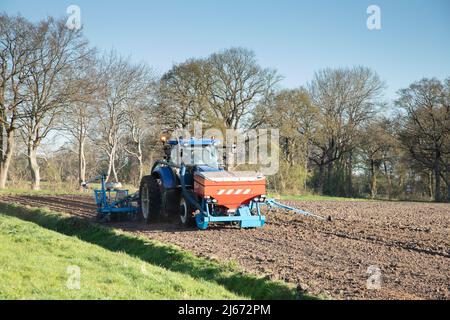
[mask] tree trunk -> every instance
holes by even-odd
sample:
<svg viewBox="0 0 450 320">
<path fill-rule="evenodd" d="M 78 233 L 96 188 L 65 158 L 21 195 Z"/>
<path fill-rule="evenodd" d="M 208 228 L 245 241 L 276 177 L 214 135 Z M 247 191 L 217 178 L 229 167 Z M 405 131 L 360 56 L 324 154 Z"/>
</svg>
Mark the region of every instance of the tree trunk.
<svg viewBox="0 0 450 320">
<path fill-rule="evenodd" d="M 113 156 L 112 163 L 111 162 L 112 167 L 112 171 L 114 180 L 114 182 L 118 183 L 119 182 L 118 180 L 118 176 L 116 168 L 115 160 L 115 156 Z"/>
<path fill-rule="evenodd" d="M 450 165 L 447 164 L 446 167 L 446 176 L 447 192 L 447 201 L 449 201 L 450 203 Z"/>
<path fill-rule="evenodd" d="M 371 165 L 370 169 L 371 175 L 371 180 L 370 184 L 371 188 L 371 198 L 373 199 L 376 197 L 377 193 L 377 180 L 376 173 L 375 164 L 373 160 L 371 160 Z"/>
<path fill-rule="evenodd" d="M 138 185 L 142 179 L 142 178 L 144 174 L 144 170 L 142 156 L 139 156 L 138 158 L 139 168 L 139 172 Z"/>
<path fill-rule="evenodd" d="M 13 154 L 15 145 L 14 134 L 11 130 L 7 132 L 7 135 L 5 152 L 2 156 L 0 162 L 0 189 L 5 189 L 8 175 L 9 168 Z M 3 144 L 1 146 L 3 149 Z"/>
<path fill-rule="evenodd" d="M 328 164 L 327 169 L 327 179 L 326 188 L 324 185 L 324 190 L 322 190 L 322 193 L 326 193 L 331 195 L 335 195 L 336 191 L 337 190 L 332 190 L 332 181 L 333 167 L 333 163 L 331 160 Z"/>
<path fill-rule="evenodd" d="M 85 143 L 84 139 L 81 139 L 79 143 L 78 168 L 79 178 L 79 182 L 81 186 L 81 183 L 86 181 L 86 168 L 85 147 Z"/>
<path fill-rule="evenodd" d="M 391 174 L 392 173 L 388 172 L 387 179 L 388 189 L 387 187 L 388 195 L 388 199 L 391 200 L 392 198 L 392 190 L 393 192 L 392 179 Z"/>
<path fill-rule="evenodd" d="M 353 168 L 352 163 L 353 165 L 353 153 L 351 152 L 349 153 L 348 164 L 348 169 L 347 192 L 347 196 L 352 196 L 353 194 L 352 174 Z"/>
<path fill-rule="evenodd" d="M 321 194 L 323 193 L 324 179 L 324 166 L 325 165 L 321 164 L 319 166 L 319 171 L 315 188 L 315 193 Z"/>
<path fill-rule="evenodd" d="M 284 173 L 281 169 L 280 180 L 280 186 L 279 191 L 280 189 L 281 193 L 284 193 L 286 189 L 286 179 L 284 177 Z"/>
<path fill-rule="evenodd" d="M 434 168 L 435 178 L 435 202 L 440 202 L 441 200 L 441 196 L 440 173 L 440 166 L 439 161 L 436 161 Z"/>
<path fill-rule="evenodd" d="M 391 174 L 388 170 L 387 168 L 386 161 L 383 162 L 385 175 L 387 179 L 387 189 L 388 199 L 391 200 L 392 196 L 392 183 Z"/>
<path fill-rule="evenodd" d="M 112 170 L 112 165 L 114 161 L 113 153 L 109 153 L 108 155 L 109 157 L 108 168 L 106 178 L 106 180 L 104 181 L 108 182 L 110 178 Z"/>
<path fill-rule="evenodd" d="M 399 185 L 401 194 L 404 195 L 405 191 L 404 190 L 404 177 L 405 176 L 401 175 L 399 177 Z"/>
<path fill-rule="evenodd" d="M 86 181 L 86 168 L 85 147 L 85 140 L 81 137 L 79 141 L 78 164 L 78 170 L 79 190 L 83 191 L 82 183 Z"/>
<path fill-rule="evenodd" d="M 445 168 L 445 175 L 443 174 L 441 175 L 441 179 L 443 180 L 446 187 L 446 197 L 445 197 L 442 195 L 441 194 L 442 200 L 445 199 L 450 202 L 450 167 L 448 164 L 444 164 Z"/>
<path fill-rule="evenodd" d="M 140 140 L 138 140 L 138 154 L 137 158 L 139 165 L 139 175 L 138 184 L 139 184 L 144 174 L 143 157 L 142 148 Z"/>
<path fill-rule="evenodd" d="M 430 201 L 432 201 L 434 197 L 433 192 L 433 172 L 431 171 L 430 170 L 428 174 L 429 182 L 429 193 Z"/>
<path fill-rule="evenodd" d="M 450 202 L 450 180 L 449 183 L 447 185 L 447 190 L 448 188 L 447 195 L 447 201 Z"/>
<path fill-rule="evenodd" d="M 32 180 L 31 185 L 33 190 L 39 190 L 40 188 L 40 168 L 37 161 L 37 151 L 35 146 L 29 145 L 28 148 L 28 159 L 31 176 Z"/>
</svg>

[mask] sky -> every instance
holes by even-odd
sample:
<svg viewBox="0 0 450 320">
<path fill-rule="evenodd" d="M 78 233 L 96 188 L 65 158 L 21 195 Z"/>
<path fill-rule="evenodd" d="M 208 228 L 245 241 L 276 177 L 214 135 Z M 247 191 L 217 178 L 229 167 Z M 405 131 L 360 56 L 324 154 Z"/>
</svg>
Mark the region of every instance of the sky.
<svg viewBox="0 0 450 320">
<path fill-rule="evenodd" d="M 205 57 L 214 52 L 233 47 L 244 47 L 254 51 L 261 66 L 276 69 L 284 78 L 280 84 L 281 88 L 298 88 L 311 80 L 315 71 L 329 67 L 335 68 L 362 65 L 374 69 L 387 84 L 385 98 L 389 100 L 395 99 L 397 91 L 424 77 L 446 78 L 450 76 L 450 0 L 444 0 L 277 0 L 157 0 L 140 1 L 136 0 L 89 0 L 41 0 L 37 1 L 21 0 L 0 0 L 0 11 L 13 15 L 18 13 L 34 22 L 49 16 L 68 17 L 66 10 L 69 5 L 79 5 L 81 12 L 81 21 L 85 35 L 93 46 L 106 51 L 112 48 L 136 62 L 146 62 L 162 74 L 173 65 L 194 57 Z M 381 30 L 371 30 L 367 29 L 367 7 L 376 4 L 381 11 Z"/>
</svg>

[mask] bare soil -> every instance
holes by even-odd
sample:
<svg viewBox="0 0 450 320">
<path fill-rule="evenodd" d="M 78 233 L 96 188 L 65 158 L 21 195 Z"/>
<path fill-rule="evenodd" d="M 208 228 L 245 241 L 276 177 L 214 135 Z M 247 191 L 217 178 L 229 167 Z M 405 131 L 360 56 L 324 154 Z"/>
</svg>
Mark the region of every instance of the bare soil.
<svg viewBox="0 0 450 320">
<path fill-rule="evenodd" d="M 174 244 L 205 257 L 236 262 L 245 269 L 253 273 L 297 284 L 299 289 L 309 293 L 340 299 L 450 299 L 450 204 L 440 204 L 397 202 L 286 201 L 287 204 L 325 216 L 332 215 L 333 222 L 320 221 L 300 215 L 279 210 L 266 213 L 268 223 L 263 229 L 245 230 L 229 226 L 213 226 L 207 230 L 184 229 L 176 225 L 161 223 L 147 225 L 142 222 L 113 222 L 106 225 L 140 234 L 160 241 Z M 95 221 L 96 209 L 92 196 L 11 196 L 1 195 L 0 201 L 52 209 Z M 381 273 L 380 289 L 368 289 L 368 283 L 377 267 Z"/>
</svg>

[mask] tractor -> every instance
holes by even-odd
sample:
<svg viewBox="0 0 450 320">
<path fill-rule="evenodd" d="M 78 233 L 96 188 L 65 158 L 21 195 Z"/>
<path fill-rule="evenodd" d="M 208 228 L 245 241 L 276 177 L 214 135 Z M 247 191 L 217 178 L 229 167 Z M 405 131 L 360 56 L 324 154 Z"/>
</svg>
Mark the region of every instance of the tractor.
<svg viewBox="0 0 450 320">
<path fill-rule="evenodd" d="M 165 159 L 156 161 L 151 170 L 151 174 L 143 177 L 140 184 L 139 194 L 141 213 L 144 220 L 148 223 L 161 219 L 175 221 L 185 226 L 196 226 L 201 230 L 207 229 L 210 223 L 225 223 L 238 225 L 242 228 L 250 228 L 263 227 L 266 218 L 260 212 L 260 204 L 266 202 L 265 189 L 266 181 L 263 175 L 253 172 L 234 172 L 226 171 L 220 166 L 217 148 L 221 141 L 213 139 L 181 139 L 164 140 Z"/>
<path fill-rule="evenodd" d="M 220 141 L 213 139 L 185 139 L 181 138 L 168 140 L 162 137 L 165 155 L 164 160 L 158 160 L 153 164 L 150 174 L 142 178 L 138 193 L 129 195 L 127 190 L 123 190 L 115 184 L 106 183 L 106 175 L 103 174 L 84 184 L 85 188 L 90 182 L 101 181 L 101 189 L 94 190 L 97 207 L 98 219 L 102 221 L 109 221 L 113 218 L 125 215 L 134 218 L 139 214 L 148 223 L 162 220 L 177 222 L 186 227 L 197 226 L 200 230 L 205 230 L 213 223 L 222 223 L 234 225 L 244 228 L 258 228 L 264 226 L 266 219 L 261 213 L 260 206 L 265 205 L 271 208 L 278 208 L 318 219 L 331 221 L 331 217 L 327 218 L 280 203 L 266 197 L 266 180 L 263 175 L 255 172 L 229 172 L 220 166 L 218 147 Z"/>
</svg>

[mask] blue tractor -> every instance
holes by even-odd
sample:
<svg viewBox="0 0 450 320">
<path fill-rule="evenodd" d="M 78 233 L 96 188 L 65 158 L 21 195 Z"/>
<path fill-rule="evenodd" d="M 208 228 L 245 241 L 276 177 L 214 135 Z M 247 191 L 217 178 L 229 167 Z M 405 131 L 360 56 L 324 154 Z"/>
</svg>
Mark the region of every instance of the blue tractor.
<svg viewBox="0 0 450 320">
<path fill-rule="evenodd" d="M 260 214 L 259 203 L 266 197 L 261 190 L 265 190 L 265 178 L 255 173 L 247 173 L 247 178 L 241 173 L 237 174 L 226 171 L 220 166 L 217 146 L 221 143 L 214 139 L 173 139 L 165 142 L 165 159 L 156 161 L 153 166 L 150 175 L 143 177 L 140 186 L 139 195 L 141 212 L 144 220 L 149 223 L 158 219 L 177 221 L 181 224 L 187 226 L 197 225 L 201 229 L 206 229 L 210 223 L 217 222 L 237 224 L 244 228 L 263 227 L 266 218 Z M 230 193 L 231 187 L 237 191 Z"/>
<path fill-rule="evenodd" d="M 176 222 L 187 227 L 196 226 L 203 230 L 208 228 L 211 223 L 224 223 L 238 226 L 242 228 L 257 228 L 265 225 L 265 216 L 261 214 L 260 205 L 266 205 L 271 208 L 280 208 L 324 220 L 325 218 L 266 198 L 266 180 L 264 176 L 255 172 L 231 172 L 223 169 L 220 164 L 217 146 L 221 143 L 214 139 L 179 139 L 163 140 L 165 155 L 164 160 L 157 160 L 153 165 L 150 174 L 142 178 L 138 193 L 129 195 L 127 190 L 122 190 L 112 184 L 106 183 L 106 176 L 102 175 L 90 181 L 101 181 L 101 189 L 94 190 L 98 216 L 100 221 L 109 221 L 114 217 L 119 217 L 124 215 L 134 218 L 138 213 L 148 224 L 159 220 Z"/>
<path fill-rule="evenodd" d="M 266 217 L 261 214 L 260 206 L 265 205 L 294 211 L 300 214 L 312 216 L 320 219 L 324 218 L 305 211 L 286 206 L 266 197 L 266 181 L 264 176 L 255 172 L 232 172 L 224 170 L 220 165 L 218 147 L 220 142 L 214 139 L 180 139 L 163 140 L 165 155 L 164 160 L 159 160 L 154 163 L 150 175 L 144 176 L 141 181 L 139 191 L 139 205 L 142 218 L 148 223 L 161 220 L 177 222 L 185 226 L 196 226 L 200 229 L 207 229 L 211 223 L 224 223 L 236 225 L 242 228 L 256 228 L 264 226 Z"/>
</svg>

